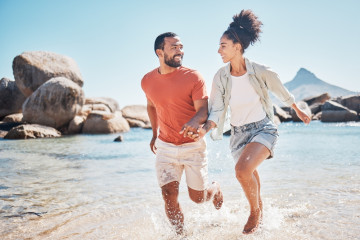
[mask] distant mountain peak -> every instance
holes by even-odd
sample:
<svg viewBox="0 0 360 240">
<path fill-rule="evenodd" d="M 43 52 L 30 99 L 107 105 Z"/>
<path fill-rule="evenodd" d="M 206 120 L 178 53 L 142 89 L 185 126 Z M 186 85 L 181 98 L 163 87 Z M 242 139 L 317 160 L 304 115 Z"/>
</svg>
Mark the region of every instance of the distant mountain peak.
<svg viewBox="0 0 360 240">
<path fill-rule="evenodd" d="M 297 73 L 293 80 L 292 81 L 296 82 L 300 81 L 304 83 L 304 80 L 307 83 L 314 83 L 320 81 L 322 81 L 316 77 L 315 74 L 304 68 L 300 68 Z"/>
<path fill-rule="evenodd" d="M 301 100 L 305 98 L 317 96 L 324 93 L 328 93 L 331 97 L 335 97 L 344 96 L 355 94 L 355 92 L 350 91 L 334 85 L 328 83 L 318 78 L 315 74 L 308 70 L 304 68 L 300 68 L 296 74 L 296 76 L 291 81 L 284 84 L 287 89 L 294 95 L 297 101 Z M 276 104 L 280 101 L 275 101 Z"/>
</svg>

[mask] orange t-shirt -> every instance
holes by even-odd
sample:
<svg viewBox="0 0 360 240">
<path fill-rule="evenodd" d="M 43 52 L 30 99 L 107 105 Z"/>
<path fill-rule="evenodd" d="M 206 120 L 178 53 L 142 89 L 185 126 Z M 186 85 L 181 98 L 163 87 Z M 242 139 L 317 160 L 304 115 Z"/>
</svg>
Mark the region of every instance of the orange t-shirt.
<svg viewBox="0 0 360 240">
<path fill-rule="evenodd" d="M 146 97 L 155 105 L 158 120 L 159 130 L 159 138 L 163 141 L 177 145 L 190 142 L 194 141 L 187 137 L 185 138 L 179 133 L 185 123 L 186 123 L 195 115 L 196 111 L 194 107 L 194 100 L 208 99 L 204 79 L 197 71 L 184 67 L 180 67 L 173 72 L 168 74 L 160 74 L 157 68 L 145 75 L 142 80 L 141 85 Z"/>
</svg>

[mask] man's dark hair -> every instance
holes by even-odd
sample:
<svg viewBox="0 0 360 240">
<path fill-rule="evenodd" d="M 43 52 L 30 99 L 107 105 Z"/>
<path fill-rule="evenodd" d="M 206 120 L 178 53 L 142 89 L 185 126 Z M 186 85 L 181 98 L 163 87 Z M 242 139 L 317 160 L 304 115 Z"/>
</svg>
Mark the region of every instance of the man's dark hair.
<svg viewBox="0 0 360 240">
<path fill-rule="evenodd" d="M 167 37 L 175 37 L 178 35 L 172 32 L 167 32 L 162 34 L 161 34 L 156 38 L 154 46 L 154 50 L 156 55 L 157 55 L 156 52 L 157 49 L 162 49 L 163 51 L 164 47 L 164 39 Z"/>
</svg>

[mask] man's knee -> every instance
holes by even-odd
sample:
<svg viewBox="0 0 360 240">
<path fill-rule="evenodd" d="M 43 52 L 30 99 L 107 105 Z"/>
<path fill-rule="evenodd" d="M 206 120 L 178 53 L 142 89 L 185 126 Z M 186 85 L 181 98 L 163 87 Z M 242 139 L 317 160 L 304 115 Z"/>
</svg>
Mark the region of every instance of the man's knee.
<svg viewBox="0 0 360 240">
<path fill-rule="evenodd" d="M 179 187 L 177 183 L 175 182 L 164 185 L 161 189 L 162 189 L 162 195 L 165 201 L 177 201 L 178 196 L 179 192 Z"/>
<path fill-rule="evenodd" d="M 189 196 L 192 201 L 199 204 L 199 203 L 203 203 L 205 200 L 205 195 L 206 191 L 197 191 L 189 188 Z"/>
</svg>

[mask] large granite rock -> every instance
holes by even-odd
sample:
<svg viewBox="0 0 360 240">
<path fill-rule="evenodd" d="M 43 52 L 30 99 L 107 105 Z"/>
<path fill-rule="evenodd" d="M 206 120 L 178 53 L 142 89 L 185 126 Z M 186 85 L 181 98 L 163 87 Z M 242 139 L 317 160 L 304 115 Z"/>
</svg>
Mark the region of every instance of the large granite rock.
<svg viewBox="0 0 360 240">
<path fill-rule="evenodd" d="M 297 102 L 297 104 L 298 108 L 302 110 L 310 117 L 312 117 L 312 114 L 310 109 L 307 103 L 303 101 L 301 101 Z M 301 121 L 297 115 L 294 109 L 292 109 L 291 108 L 290 113 L 294 122 L 301 122 Z"/>
<path fill-rule="evenodd" d="M 14 127 L 21 125 L 23 123 L 9 122 L 2 122 L 1 120 L 0 125 L 0 129 L 1 131 L 5 131 L 7 132 L 9 131 Z"/>
<path fill-rule="evenodd" d="M 82 115 L 78 115 L 74 117 L 70 122 L 66 133 L 69 134 L 78 134 L 82 132 L 82 129 L 87 116 Z"/>
<path fill-rule="evenodd" d="M 284 122 L 290 121 L 292 120 L 292 116 L 287 112 L 283 110 L 283 109 L 278 106 L 274 104 L 273 107 L 274 111 L 274 115 L 277 116 L 279 121 Z"/>
<path fill-rule="evenodd" d="M 313 115 L 315 115 L 321 111 L 322 103 L 317 102 L 317 103 L 312 104 L 310 107 L 310 109 Z"/>
<path fill-rule="evenodd" d="M 332 101 L 326 101 L 322 106 L 322 110 L 321 121 L 324 122 L 341 122 L 354 121 L 358 121 L 359 119 L 357 112 L 356 112 L 347 108 L 336 102 Z"/>
<path fill-rule="evenodd" d="M 322 116 L 322 112 L 319 112 L 313 116 L 312 120 L 321 120 Z"/>
<path fill-rule="evenodd" d="M 14 127 L 21 125 L 21 123 L 11 122 L 4 122 L 0 121 L 0 138 L 4 138 L 8 132 L 9 131 Z"/>
<path fill-rule="evenodd" d="M 342 105 L 334 101 L 330 100 L 328 101 L 326 101 L 321 107 L 321 111 L 330 111 L 328 110 L 336 111 L 349 110 L 349 109 Z"/>
<path fill-rule="evenodd" d="M 310 106 L 314 104 L 317 103 L 323 104 L 324 103 L 331 98 L 329 94 L 327 93 L 325 93 L 318 96 L 312 97 L 310 97 L 303 100 L 303 101 L 307 103 L 309 107 Z"/>
<path fill-rule="evenodd" d="M 7 131 L 0 130 L 0 138 L 4 138 L 7 134 L 9 132 Z"/>
<path fill-rule="evenodd" d="M 44 83 L 49 80 L 56 77 L 65 77 L 69 79 L 77 84 L 81 87 L 83 86 L 83 80 L 79 70 L 78 66 L 74 60 L 69 57 L 54 53 L 49 52 L 37 51 L 32 52 L 25 52 L 15 57 L 12 65 L 16 83 L 20 90 L 25 96 L 29 96 L 38 88 Z"/>
<path fill-rule="evenodd" d="M 118 109 L 119 111 L 119 105 L 117 101 L 111 98 L 105 97 L 98 97 L 94 98 L 86 98 L 85 103 L 85 105 L 89 105 L 92 109 L 93 110 L 98 110 L 103 111 L 103 109 L 99 109 L 100 107 L 105 106 L 111 111 L 109 112 L 115 113 Z"/>
<path fill-rule="evenodd" d="M 109 133 L 126 132 L 130 130 L 130 127 L 128 123 L 125 118 L 122 117 L 121 112 L 118 111 L 114 113 L 110 113 L 101 111 L 93 111 L 88 115 L 87 119 L 86 119 L 82 129 L 82 133 L 89 134 L 102 134 Z"/>
<path fill-rule="evenodd" d="M 121 111 L 123 116 L 129 123 L 131 127 L 151 128 L 150 120 L 147 111 L 147 107 L 143 105 L 132 105 L 124 107 Z"/>
<path fill-rule="evenodd" d="M 0 119 L 5 116 L 15 113 L 20 113 L 22 110 L 22 105 L 24 102 L 26 98 L 21 92 L 18 88 L 15 82 L 16 81 L 10 81 L 12 80 L 6 78 L 2 78 L 0 81 Z"/>
<path fill-rule="evenodd" d="M 7 139 L 26 139 L 43 138 L 47 138 L 60 137 L 61 133 L 55 129 L 50 127 L 38 125 L 36 124 L 28 124 L 26 125 L 21 125 L 13 128 L 6 134 L 4 138 Z"/>
<path fill-rule="evenodd" d="M 22 122 L 23 118 L 23 114 L 21 113 L 15 113 L 17 114 L 12 114 L 5 117 L 4 116 L 3 122 L 9 122 L 22 123 L 23 121 Z"/>
<path fill-rule="evenodd" d="M 23 121 L 58 128 L 69 123 L 74 118 L 76 114 L 80 112 L 84 103 L 84 93 L 81 87 L 65 77 L 57 77 L 48 81 L 39 87 L 23 104 Z"/>
<path fill-rule="evenodd" d="M 358 113 L 360 113 L 360 95 L 351 95 L 353 96 L 349 96 L 341 98 L 340 103 L 344 106 L 351 110 L 353 110 L 357 112 Z"/>
</svg>

